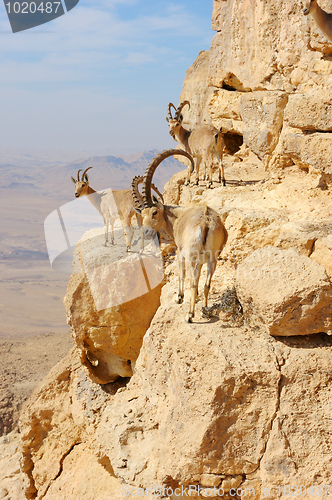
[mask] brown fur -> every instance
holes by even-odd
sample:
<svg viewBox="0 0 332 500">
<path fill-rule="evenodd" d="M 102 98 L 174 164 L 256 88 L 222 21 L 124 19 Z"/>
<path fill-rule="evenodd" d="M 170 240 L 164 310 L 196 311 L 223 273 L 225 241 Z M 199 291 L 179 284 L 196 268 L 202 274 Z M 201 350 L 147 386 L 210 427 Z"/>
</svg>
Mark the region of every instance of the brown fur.
<svg viewBox="0 0 332 500">
<path fill-rule="evenodd" d="M 204 168 L 204 180 L 209 179 L 208 187 L 212 187 L 212 173 L 213 155 L 217 157 L 219 165 L 218 178 L 219 184 L 222 180 L 223 185 L 226 184 L 222 160 L 225 144 L 222 132 L 217 130 L 214 126 L 206 124 L 199 125 L 194 130 L 190 131 L 186 129 L 182 126 L 182 117 L 177 112 L 173 119 L 169 111 L 168 125 L 169 123 L 169 132 L 173 139 L 180 143 L 186 151 L 192 155 L 195 160 L 195 184 L 198 184 L 199 178 L 199 168 L 202 161 Z M 190 184 L 190 176 L 192 172 L 191 165 L 188 168 L 186 184 Z M 207 167 L 210 173 L 207 176 Z"/>
<path fill-rule="evenodd" d="M 154 229 L 158 234 L 163 229 L 173 238 L 176 245 L 179 268 L 179 289 L 177 302 L 182 304 L 184 293 L 184 282 L 187 266 L 191 289 L 190 309 L 186 321 L 191 322 L 195 314 L 195 305 L 200 274 L 202 265 L 206 263 L 208 267 L 207 277 L 204 289 L 204 307 L 206 309 L 211 280 L 215 270 L 218 258 L 227 241 L 228 236 L 227 231 L 218 214 L 208 206 L 199 206 L 184 208 L 159 204 L 142 210 L 143 226 Z"/>
<path fill-rule="evenodd" d="M 119 218 L 124 229 L 127 248 L 127 251 L 130 251 L 131 244 L 134 232 L 131 221 L 135 214 L 137 222 L 140 227 L 142 226 L 142 217 L 135 212 L 134 203 L 131 190 L 113 190 L 109 192 L 99 194 L 89 186 L 88 180 L 82 181 L 76 181 L 72 176 L 72 180 L 75 184 L 75 196 L 76 198 L 87 195 L 89 200 L 103 217 L 105 226 L 105 241 L 104 245 L 107 246 L 109 234 L 109 226 L 111 226 L 111 243 L 114 244 L 114 223 L 117 218 Z M 142 246 L 143 244 L 143 236 L 142 238 Z"/>
</svg>

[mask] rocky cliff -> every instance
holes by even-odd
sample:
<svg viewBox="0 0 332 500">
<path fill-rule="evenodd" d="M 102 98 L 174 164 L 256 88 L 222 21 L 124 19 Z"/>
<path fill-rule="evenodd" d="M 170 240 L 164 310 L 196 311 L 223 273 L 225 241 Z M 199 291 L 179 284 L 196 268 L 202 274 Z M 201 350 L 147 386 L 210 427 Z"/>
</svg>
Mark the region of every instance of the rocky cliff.
<svg viewBox="0 0 332 500">
<path fill-rule="evenodd" d="M 162 283 L 157 279 L 128 302 L 110 302 L 104 286 L 114 276 L 129 276 L 124 269 L 151 269 L 146 261 L 143 266 L 137 253 L 111 266 L 94 235 L 94 245 L 80 243 L 65 301 L 76 347 L 54 368 L 30 398 L 21 417 L 22 464 L 27 498 L 101 500 L 140 496 L 147 498 L 200 498 L 273 499 L 330 497 L 332 476 L 331 446 L 332 378 L 331 374 L 332 334 L 332 232 L 330 179 L 332 151 L 331 93 L 332 89 L 332 46 L 318 30 L 312 19 L 303 16 L 301 3 L 293 0 L 279 4 L 268 0 L 214 0 L 213 27 L 217 31 L 210 51 L 201 53 L 187 74 L 180 100 L 189 99 L 192 107 L 184 109 L 184 122 L 191 127 L 203 120 L 222 128 L 230 142 L 244 143 L 239 151 L 224 158 L 227 186 L 206 190 L 204 182 L 195 187 L 184 185 L 185 172 L 174 175 L 166 187 L 165 197 L 170 204 L 206 203 L 218 211 L 230 235 L 212 282 L 209 318 L 196 317 L 193 324 L 183 323 L 189 296 L 182 305 L 175 304 L 178 265 L 169 258 Z M 129 287 L 139 290 L 138 282 Z M 328 0 L 320 2 L 328 9 Z"/>
</svg>

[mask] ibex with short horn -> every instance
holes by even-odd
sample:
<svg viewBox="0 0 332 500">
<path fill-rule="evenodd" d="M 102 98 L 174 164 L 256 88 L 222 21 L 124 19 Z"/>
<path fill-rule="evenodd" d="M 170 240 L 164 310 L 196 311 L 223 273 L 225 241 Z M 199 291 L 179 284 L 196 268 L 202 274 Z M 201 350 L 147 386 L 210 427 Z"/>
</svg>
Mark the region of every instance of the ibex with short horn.
<svg viewBox="0 0 332 500">
<path fill-rule="evenodd" d="M 132 217 L 135 215 L 137 220 L 138 226 L 142 227 L 142 217 L 135 212 L 134 203 L 131 190 L 113 190 L 103 193 L 98 193 L 90 187 L 87 171 L 93 167 L 88 167 L 83 173 L 80 180 L 80 172 L 83 170 L 78 170 L 77 175 L 77 179 L 71 177 L 72 182 L 75 184 L 75 197 L 78 198 L 84 195 L 89 195 L 88 199 L 102 216 L 104 220 L 105 228 L 105 241 L 104 245 L 107 246 L 109 239 L 109 226 L 111 226 L 111 243 L 114 244 L 114 222 L 119 217 L 124 229 L 127 251 L 130 251 L 131 244 L 134 232 L 131 222 Z M 142 247 L 144 245 L 142 236 Z M 142 183 L 143 178 L 140 179 Z"/>
<path fill-rule="evenodd" d="M 221 182 L 221 176 L 223 185 L 226 185 L 224 169 L 222 162 L 223 152 L 225 145 L 222 132 L 217 130 L 214 126 L 206 124 L 199 125 L 194 130 L 190 131 L 186 129 L 182 126 L 183 117 L 181 113 L 185 105 L 191 106 L 189 101 L 184 101 L 176 109 L 173 103 L 169 103 L 168 108 L 168 114 L 166 118 L 169 125 L 169 132 L 173 139 L 180 143 L 186 152 L 190 153 L 196 159 L 195 166 L 196 175 L 194 184 L 198 184 L 199 180 L 199 168 L 202 161 L 204 168 L 204 181 L 206 178 L 207 165 L 209 167 L 208 184 L 208 188 L 212 187 L 212 171 L 213 155 L 217 157 L 219 166 L 218 175 L 218 181 Z M 192 170 L 191 165 L 188 168 L 186 184 L 190 184 L 190 177 Z M 174 118 L 172 115 L 172 107 L 175 111 Z"/>
<path fill-rule="evenodd" d="M 315 20 L 316 23 L 321 30 L 331 42 L 332 40 L 332 13 L 327 13 L 318 5 L 317 0 L 306 0 L 307 7 L 305 7 L 303 11 L 304 15 L 311 14 Z"/>
<path fill-rule="evenodd" d="M 168 157 L 174 155 L 182 155 L 188 158 L 193 166 L 194 161 L 190 154 L 182 150 L 172 149 L 161 153 L 155 158 L 145 171 L 142 191 L 143 199 L 140 199 L 140 195 L 133 182 L 132 187 L 136 210 L 142 215 L 146 235 L 150 235 L 155 231 L 160 239 L 160 231 L 164 230 L 174 241 L 177 248 L 177 254 L 179 269 L 179 289 L 177 302 L 182 304 L 184 295 L 184 284 L 186 268 L 186 263 L 190 279 L 191 292 L 190 309 L 185 321 L 191 323 L 195 313 L 195 304 L 197 296 L 198 284 L 202 265 L 206 262 L 208 268 L 204 291 L 204 307 L 206 309 L 211 280 L 215 270 L 218 258 L 227 240 L 228 234 L 217 212 L 207 206 L 199 206 L 185 207 L 165 205 L 152 198 L 151 190 L 153 174 L 161 162 Z"/>
</svg>

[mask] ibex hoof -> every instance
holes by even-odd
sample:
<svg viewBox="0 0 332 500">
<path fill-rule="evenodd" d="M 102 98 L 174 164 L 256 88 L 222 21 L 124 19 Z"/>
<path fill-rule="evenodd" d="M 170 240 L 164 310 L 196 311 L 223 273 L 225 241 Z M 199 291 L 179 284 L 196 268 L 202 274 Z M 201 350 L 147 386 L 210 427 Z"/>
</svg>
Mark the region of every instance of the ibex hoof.
<svg viewBox="0 0 332 500">
<path fill-rule="evenodd" d="M 187 179 L 184 183 L 185 186 L 189 185 L 190 183 Z"/>
<path fill-rule="evenodd" d="M 178 295 L 176 302 L 178 304 L 182 304 L 183 302 L 183 295 Z"/>
<path fill-rule="evenodd" d="M 212 181 L 211 183 L 210 181 L 207 185 L 207 188 L 212 189 L 213 187 Z"/>
<path fill-rule="evenodd" d="M 192 323 L 192 322 L 194 315 L 193 313 L 189 313 L 186 318 L 185 321 L 188 323 Z"/>
<path fill-rule="evenodd" d="M 130 252 L 130 248 L 131 247 L 127 246 L 126 251 L 129 252 Z"/>
<path fill-rule="evenodd" d="M 222 182 L 223 187 L 224 186 L 226 186 L 226 182 L 224 179 Z"/>
<path fill-rule="evenodd" d="M 199 180 L 197 179 L 196 179 L 193 184 L 193 185 L 197 186 L 199 184 Z"/>
</svg>

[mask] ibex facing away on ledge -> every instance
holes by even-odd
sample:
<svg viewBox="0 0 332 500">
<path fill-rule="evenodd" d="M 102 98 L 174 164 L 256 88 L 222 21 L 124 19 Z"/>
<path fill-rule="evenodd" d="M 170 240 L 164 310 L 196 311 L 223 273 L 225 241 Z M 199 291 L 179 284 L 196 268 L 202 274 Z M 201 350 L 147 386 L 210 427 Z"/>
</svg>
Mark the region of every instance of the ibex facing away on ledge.
<svg viewBox="0 0 332 500">
<path fill-rule="evenodd" d="M 195 170 L 196 170 L 195 184 L 198 184 L 199 178 L 199 171 L 200 163 L 203 162 L 205 171 L 204 180 L 206 176 L 207 165 L 209 165 L 208 188 L 212 187 L 212 171 L 213 155 L 216 155 L 219 165 L 218 179 L 221 183 L 221 172 L 222 174 L 222 182 L 225 187 L 226 183 L 222 161 L 224 146 L 225 146 L 223 136 L 221 132 L 211 125 L 203 124 L 197 127 L 192 131 L 185 129 L 182 125 L 182 118 L 181 111 L 185 105 L 190 105 L 189 101 L 184 101 L 177 108 L 170 102 L 168 106 L 168 115 L 166 119 L 169 125 L 169 132 L 172 137 L 183 146 L 186 152 L 190 153 L 196 160 Z M 188 169 L 186 184 L 190 183 L 191 165 Z M 176 111 L 173 119 L 171 110 L 172 106 Z"/>
<path fill-rule="evenodd" d="M 177 247 L 177 255 L 179 267 L 179 282 L 178 303 L 182 303 L 184 295 L 184 283 L 186 268 L 186 263 L 190 279 L 191 295 L 189 314 L 186 318 L 187 322 L 191 323 L 195 313 L 195 304 L 197 296 L 198 285 L 202 264 L 207 263 L 208 268 L 206 281 L 204 289 L 204 307 L 206 309 L 211 280 L 215 270 L 218 258 L 227 240 L 228 234 L 217 212 L 207 206 L 199 206 L 185 207 L 164 205 L 151 197 L 151 183 L 154 172 L 160 163 L 169 156 L 176 155 L 184 155 L 194 164 L 192 157 L 186 151 L 174 149 L 159 154 L 146 169 L 143 180 L 143 199 L 140 198 L 140 194 L 132 182 L 133 196 L 136 208 L 143 217 L 143 226 L 147 235 L 155 231 L 158 235 L 162 229 L 173 239 Z"/>
</svg>

